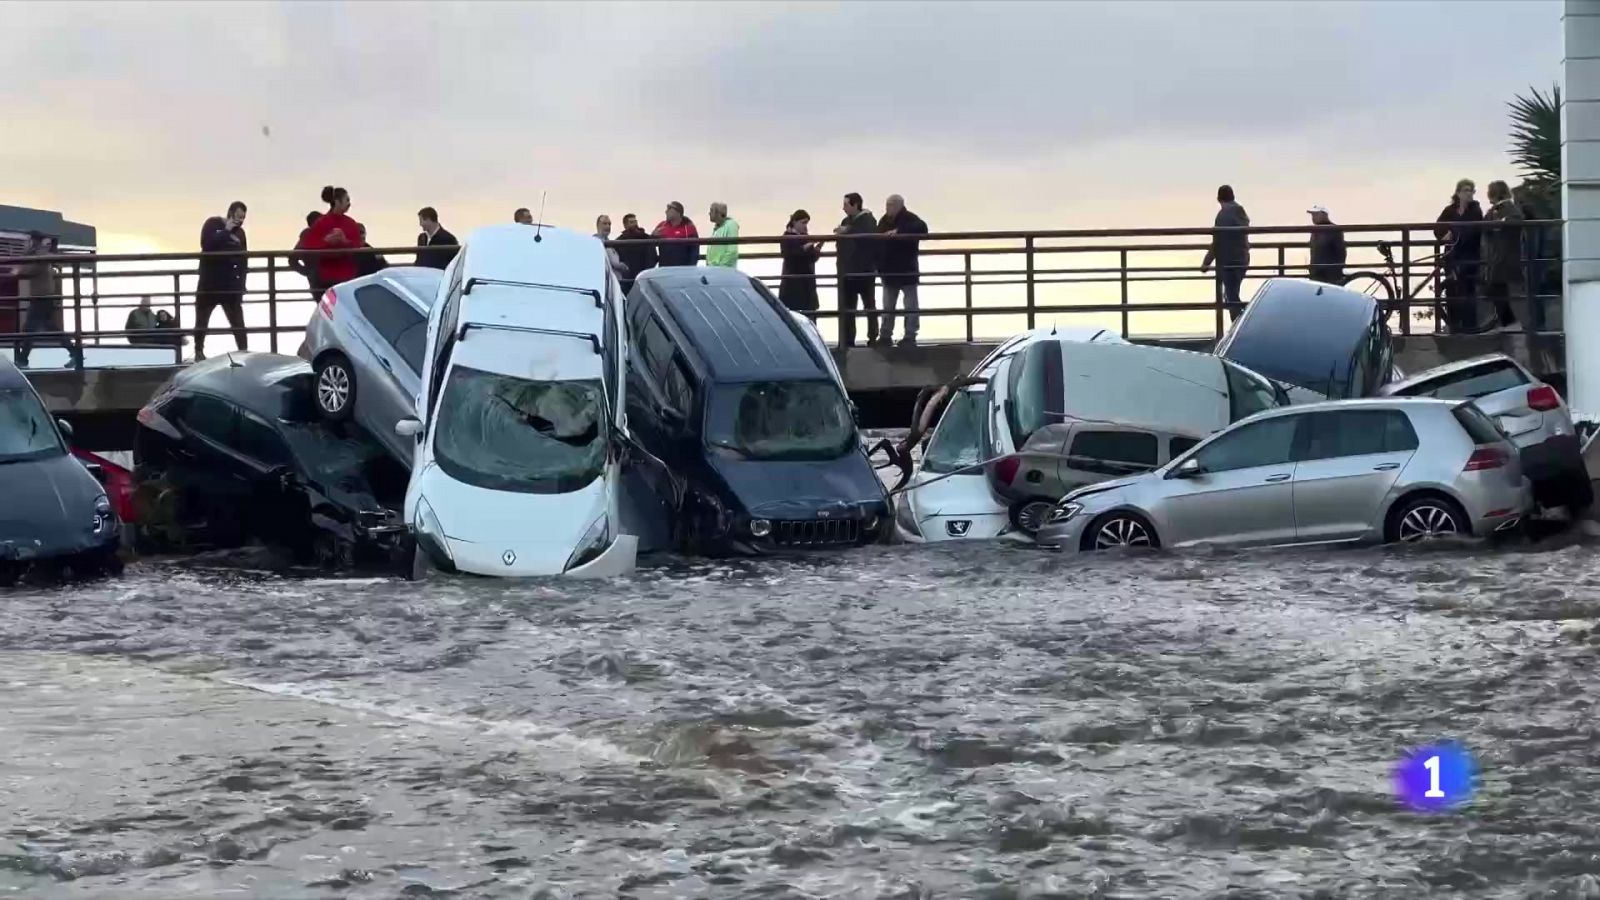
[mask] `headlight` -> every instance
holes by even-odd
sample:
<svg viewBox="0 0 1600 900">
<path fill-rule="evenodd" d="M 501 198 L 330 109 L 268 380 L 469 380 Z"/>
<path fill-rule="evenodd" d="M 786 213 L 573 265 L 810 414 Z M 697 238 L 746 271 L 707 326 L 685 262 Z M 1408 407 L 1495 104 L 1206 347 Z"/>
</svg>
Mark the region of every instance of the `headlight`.
<svg viewBox="0 0 1600 900">
<path fill-rule="evenodd" d="M 425 499 L 419 499 L 417 507 L 415 529 L 419 537 L 426 541 L 429 547 L 453 564 L 454 560 L 449 548 L 445 533 L 434 512 Z"/>
<path fill-rule="evenodd" d="M 770 520 L 759 518 L 750 520 L 749 527 L 751 535 L 757 538 L 764 538 L 771 534 L 772 528 Z"/>
<path fill-rule="evenodd" d="M 94 514 L 92 520 L 93 531 L 98 533 L 105 531 L 115 520 L 110 502 L 106 495 L 102 494 L 96 498 L 94 505 Z"/>
<path fill-rule="evenodd" d="M 910 493 L 902 493 L 896 498 L 895 507 L 896 522 L 908 533 L 920 537 L 922 535 L 916 521 L 916 516 Z"/>
<path fill-rule="evenodd" d="M 609 516 L 603 515 L 590 526 L 564 567 L 567 571 L 587 564 L 600 556 L 611 544 Z"/>
<path fill-rule="evenodd" d="M 1083 507 L 1080 503 L 1072 502 L 1065 502 L 1057 505 L 1051 512 L 1046 524 L 1052 524 L 1067 521 L 1082 513 Z"/>
</svg>

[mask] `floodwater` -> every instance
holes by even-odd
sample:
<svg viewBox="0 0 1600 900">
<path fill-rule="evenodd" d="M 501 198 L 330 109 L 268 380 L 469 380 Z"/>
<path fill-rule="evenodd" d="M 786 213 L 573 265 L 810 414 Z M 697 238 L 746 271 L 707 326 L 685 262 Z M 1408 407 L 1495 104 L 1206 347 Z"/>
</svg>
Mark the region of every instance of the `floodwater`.
<svg viewBox="0 0 1600 900">
<path fill-rule="evenodd" d="M 581 898 L 1134 898 L 1600 897 L 1600 751 L 1595 725 L 1600 579 L 1594 544 L 1568 537 L 1531 545 L 1071 557 L 1015 545 L 883 546 L 830 556 L 732 563 L 669 563 L 612 583 L 296 579 L 196 561 L 136 564 L 122 580 L 12 592 L 0 600 L 0 893 L 33 898 Z M 1408 748 L 1449 736 L 1477 753 L 1484 786 L 1465 811 L 1427 817 L 1396 807 L 1389 770 Z"/>
</svg>

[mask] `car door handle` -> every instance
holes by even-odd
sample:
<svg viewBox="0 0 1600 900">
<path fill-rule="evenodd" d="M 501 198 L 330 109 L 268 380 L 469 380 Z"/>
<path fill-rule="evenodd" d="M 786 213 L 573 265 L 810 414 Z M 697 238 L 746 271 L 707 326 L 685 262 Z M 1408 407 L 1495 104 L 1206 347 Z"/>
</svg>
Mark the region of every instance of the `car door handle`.
<svg viewBox="0 0 1600 900">
<path fill-rule="evenodd" d="M 385 357 L 380 356 L 378 358 L 381 365 L 388 371 L 392 372 L 392 363 Z"/>
<path fill-rule="evenodd" d="M 1271 483 L 1286 481 L 1291 477 L 1290 474 L 1278 474 L 1266 478 L 1265 481 Z"/>
<path fill-rule="evenodd" d="M 1401 466 L 1397 463 L 1386 463 L 1373 467 L 1373 471 L 1388 471 L 1397 469 Z"/>
</svg>

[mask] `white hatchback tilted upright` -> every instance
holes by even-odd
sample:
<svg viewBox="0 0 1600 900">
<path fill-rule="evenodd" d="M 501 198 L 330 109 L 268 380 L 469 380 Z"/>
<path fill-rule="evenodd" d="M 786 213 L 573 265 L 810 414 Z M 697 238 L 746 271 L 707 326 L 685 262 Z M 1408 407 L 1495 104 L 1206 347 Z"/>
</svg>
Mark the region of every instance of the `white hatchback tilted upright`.
<svg viewBox="0 0 1600 900">
<path fill-rule="evenodd" d="M 412 575 L 420 575 L 428 566 L 479 575 L 609 577 L 634 569 L 638 537 L 618 532 L 621 447 L 626 438 L 624 379 L 625 350 L 619 289 L 602 244 L 591 236 L 546 226 L 506 225 L 483 228 L 470 235 L 446 273 L 430 316 L 417 419 L 402 420 L 396 430 L 418 442 L 403 514 L 417 545 Z"/>
</svg>

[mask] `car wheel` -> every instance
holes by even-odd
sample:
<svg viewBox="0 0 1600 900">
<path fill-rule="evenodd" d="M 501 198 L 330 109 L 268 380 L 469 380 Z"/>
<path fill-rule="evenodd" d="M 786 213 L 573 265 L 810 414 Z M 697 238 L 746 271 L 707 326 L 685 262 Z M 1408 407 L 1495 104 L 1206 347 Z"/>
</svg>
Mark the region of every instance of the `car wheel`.
<svg viewBox="0 0 1600 900">
<path fill-rule="evenodd" d="M 1054 507 L 1054 502 L 1039 497 L 1014 503 L 1009 511 L 1011 523 L 1017 529 L 1030 536 L 1034 536 L 1048 522 L 1048 518 Z"/>
<path fill-rule="evenodd" d="M 1160 540 L 1153 526 L 1142 516 L 1136 513 L 1121 511 L 1106 514 L 1094 521 L 1084 532 L 1081 550 L 1094 551 L 1133 547 L 1160 548 Z"/>
<path fill-rule="evenodd" d="M 317 409 L 322 418 L 330 422 L 345 422 L 351 417 L 355 404 L 357 388 L 353 369 L 347 357 L 334 352 L 322 358 L 316 365 L 314 375 L 314 390 Z"/>
<path fill-rule="evenodd" d="M 1453 501 L 1434 495 L 1425 495 L 1410 499 L 1402 504 L 1390 515 L 1386 536 L 1388 542 L 1415 543 L 1440 538 L 1471 533 L 1465 515 Z"/>
</svg>

